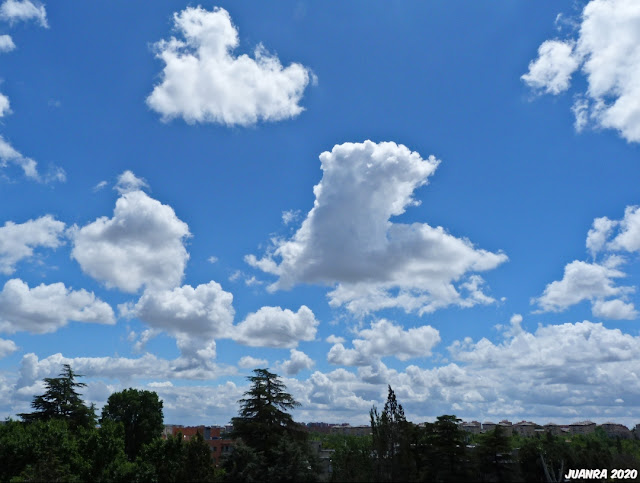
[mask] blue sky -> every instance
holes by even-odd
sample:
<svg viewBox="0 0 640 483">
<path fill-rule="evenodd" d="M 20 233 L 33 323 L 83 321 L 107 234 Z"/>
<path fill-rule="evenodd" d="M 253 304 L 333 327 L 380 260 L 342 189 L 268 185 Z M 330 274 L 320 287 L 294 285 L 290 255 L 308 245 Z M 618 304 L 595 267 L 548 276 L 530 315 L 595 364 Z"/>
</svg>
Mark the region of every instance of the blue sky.
<svg viewBox="0 0 640 483">
<path fill-rule="evenodd" d="M 86 376 L 85 398 L 100 407 L 111 392 L 128 387 L 156 390 L 165 402 L 165 421 L 186 424 L 224 424 L 235 415 L 252 368 L 268 366 L 280 375 L 301 404 L 297 420 L 366 423 L 370 406 L 383 404 L 390 383 L 412 421 L 453 413 L 465 419 L 569 422 L 586 419 L 637 424 L 634 410 L 640 401 L 639 301 L 640 195 L 638 191 L 640 124 L 640 8 L 633 0 L 522 2 L 325 3 L 296 1 L 265 5 L 252 2 L 56 3 L 4 0 L 0 9 L 0 418 L 26 411 L 33 396 L 43 391 L 42 378 L 55 376 L 64 362 Z"/>
</svg>

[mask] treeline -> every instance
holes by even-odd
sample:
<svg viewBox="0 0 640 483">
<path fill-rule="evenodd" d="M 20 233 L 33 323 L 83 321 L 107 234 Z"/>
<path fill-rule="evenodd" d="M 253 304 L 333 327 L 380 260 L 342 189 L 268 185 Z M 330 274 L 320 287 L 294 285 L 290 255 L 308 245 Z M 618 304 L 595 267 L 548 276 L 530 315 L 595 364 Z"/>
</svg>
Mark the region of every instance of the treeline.
<svg viewBox="0 0 640 483">
<path fill-rule="evenodd" d="M 554 436 L 549 433 L 528 438 L 517 435 L 507 436 L 499 426 L 489 432 L 473 435 L 460 429 L 460 420 L 453 415 L 441 415 L 435 422 L 416 425 L 406 420 L 402 407 L 397 401 L 393 390 L 389 387 L 388 399 L 381 414 L 374 407 L 370 414 L 372 435 L 368 437 L 333 435 L 314 435 L 323 440 L 323 445 L 334 450 L 332 458 L 332 481 L 423 481 L 446 482 L 450 481 L 491 482 L 549 482 L 564 481 L 570 469 L 611 469 L 640 469 L 640 441 L 610 438 L 599 428 L 591 435 Z"/>
<path fill-rule="evenodd" d="M 58 378 L 45 378 L 46 393 L 33 399 L 33 412 L 20 414 L 21 421 L 7 421 L 0 425 L 0 481 L 22 482 L 33 481 L 112 481 L 116 482 L 197 481 L 460 481 L 508 482 L 513 481 L 540 482 L 562 481 L 571 469 L 640 469 L 640 441 L 608 438 L 600 428 L 590 435 L 554 436 L 550 434 L 529 438 L 505 435 L 499 426 L 487 433 L 473 435 L 462 430 L 455 415 L 441 415 L 434 423 L 414 424 L 406 420 L 403 409 L 391 387 L 383 411 L 372 408 L 369 415 L 372 431 L 370 436 L 356 436 L 309 434 L 293 420 L 290 411 L 299 406 L 276 374 L 257 368 L 249 379 L 251 384 L 240 404 L 239 415 L 233 421 L 234 450 L 214 468 L 210 447 L 200 434 L 185 442 L 181 434 L 163 439 L 163 404 L 155 392 L 129 389 L 111 394 L 98 420 L 94 407 L 85 404 L 76 390 L 85 386 L 76 380 L 79 376 L 67 364 Z M 309 440 L 321 440 L 324 449 L 330 449 L 330 465 L 322 462 Z"/>
<path fill-rule="evenodd" d="M 209 447 L 200 436 L 184 442 L 182 437 L 162 439 L 163 421 L 162 403 L 155 392 L 129 389 L 111 394 L 98 420 L 94 406 L 86 406 L 76 389 L 86 386 L 75 379 L 80 376 L 65 364 L 59 378 L 45 378 L 46 393 L 33 399 L 32 406 L 35 412 L 20 414 L 22 421 L 7 421 L 0 425 L 0 481 L 5 482 L 92 482 L 212 481 L 216 477 L 211 462 Z"/>
</svg>

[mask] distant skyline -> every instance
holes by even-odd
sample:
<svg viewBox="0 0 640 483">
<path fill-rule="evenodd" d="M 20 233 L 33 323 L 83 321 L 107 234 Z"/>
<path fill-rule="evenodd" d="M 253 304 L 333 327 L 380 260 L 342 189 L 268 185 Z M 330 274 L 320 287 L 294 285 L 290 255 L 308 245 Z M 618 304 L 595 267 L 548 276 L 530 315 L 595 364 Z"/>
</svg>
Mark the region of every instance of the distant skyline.
<svg viewBox="0 0 640 483">
<path fill-rule="evenodd" d="M 300 404 L 295 420 L 367 423 L 371 405 L 383 407 L 390 384 L 410 421 L 420 422 L 450 413 L 464 420 L 529 420 L 562 424 L 581 420 L 640 424 L 640 345 L 638 288 L 640 281 L 640 3 L 632 0 L 565 0 L 544 4 L 519 1 L 391 3 L 378 2 L 318 3 L 298 0 L 266 5 L 246 1 L 189 3 L 167 0 L 142 5 L 119 1 L 66 4 L 28 0 L 0 1 L 0 419 L 28 411 L 32 397 L 45 391 L 41 379 L 57 375 L 65 362 L 85 378 L 84 398 L 100 409 L 112 392 L 129 387 L 156 391 L 164 402 L 165 423 L 224 425 L 236 414 L 252 368 L 267 367 L 279 375 Z"/>
</svg>

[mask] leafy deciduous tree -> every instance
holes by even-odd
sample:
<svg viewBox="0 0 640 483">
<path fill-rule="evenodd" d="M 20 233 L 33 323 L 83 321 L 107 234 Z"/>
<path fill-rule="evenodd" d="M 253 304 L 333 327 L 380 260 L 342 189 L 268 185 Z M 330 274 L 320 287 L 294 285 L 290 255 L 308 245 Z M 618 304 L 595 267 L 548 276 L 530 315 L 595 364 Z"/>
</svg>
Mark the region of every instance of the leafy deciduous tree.
<svg viewBox="0 0 640 483">
<path fill-rule="evenodd" d="M 163 404 L 155 392 L 130 388 L 112 394 L 103 408 L 101 422 L 111 421 L 124 423 L 125 451 L 130 461 L 134 461 L 142 446 L 149 443 L 154 439 L 160 437 L 163 427 Z"/>
</svg>

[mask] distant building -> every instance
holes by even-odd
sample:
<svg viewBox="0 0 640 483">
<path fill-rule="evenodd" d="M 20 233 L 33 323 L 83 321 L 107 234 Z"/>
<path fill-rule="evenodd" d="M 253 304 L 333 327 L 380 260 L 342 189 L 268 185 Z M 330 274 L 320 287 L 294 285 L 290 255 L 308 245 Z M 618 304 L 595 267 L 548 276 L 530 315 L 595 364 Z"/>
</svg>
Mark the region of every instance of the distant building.
<svg viewBox="0 0 640 483">
<path fill-rule="evenodd" d="M 488 432 L 493 430 L 496 426 L 496 424 L 492 422 L 485 422 L 483 423 L 482 424 L 482 428 L 483 432 Z"/>
<path fill-rule="evenodd" d="M 310 432 L 314 432 L 326 434 L 330 433 L 332 425 L 328 423 L 322 422 L 311 422 L 306 424 L 306 430 Z"/>
<path fill-rule="evenodd" d="M 330 481 L 332 474 L 332 463 L 331 459 L 335 450 L 331 449 L 323 449 L 321 441 L 311 440 L 309 444 L 313 452 L 317 458 L 319 462 L 320 469 L 320 473 L 319 477 L 320 481 Z"/>
<path fill-rule="evenodd" d="M 561 425 L 559 425 L 550 422 L 543 426 L 543 429 L 547 432 L 555 436 L 555 435 L 559 435 L 564 433 L 564 432 L 568 431 L 568 428 L 566 427 L 563 428 Z"/>
<path fill-rule="evenodd" d="M 512 428 L 513 432 L 520 435 L 524 437 L 533 437 L 536 433 L 536 424 L 532 422 L 528 421 L 522 421 L 517 423 L 513 424 Z"/>
<path fill-rule="evenodd" d="M 333 434 L 339 434 L 351 436 L 367 436 L 372 434 L 370 425 L 352 426 L 348 424 L 343 424 L 339 425 L 335 425 L 331 426 L 330 433 Z"/>
<path fill-rule="evenodd" d="M 509 421 L 507 420 L 503 420 L 498 423 L 498 427 L 500 427 L 504 435 L 508 437 L 512 436 L 513 432 L 513 424 Z"/>
<path fill-rule="evenodd" d="M 459 427 L 463 430 L 472 434 L 477 434 L 481 433 L 482 429 L 482 425 L 480 422 L 476 421 L 473 421 L 469 422 L 462 422 Z"/>
<path fill-rule="evenodd" d="M 571 423 L 568 427 L 571 434 L 590 434 L 594 432 L 596 427 L 596 423 L 589 421 L 580 421 L 582 422 Z"/>
<path fill-rule="evenodd" d="M 631 439 L 635 436 L 633 434 L 626 426 L 617 423 L 607 422 L 600 426 L 608 436 L 612 438 Z"/>
<path fill-rule="evenodd" d="M 212 459 L 217 467 L 219 460 L 224 456 L 233 452 L 233 440 L 226 438 L 227 427 L 215 426 L 199 426 L 187 427 L 179 425 L 168 425 L 163 432 L 163 438 L 170 436 L 177 437 L 180 433 L 184 441 L 188 441 L 198 433 L 202 435 L 205 442 L 209 445 Z"/>
</svg>

